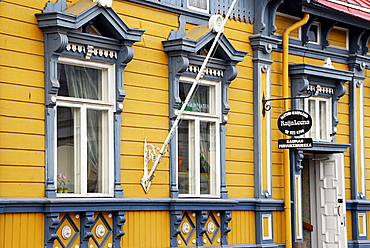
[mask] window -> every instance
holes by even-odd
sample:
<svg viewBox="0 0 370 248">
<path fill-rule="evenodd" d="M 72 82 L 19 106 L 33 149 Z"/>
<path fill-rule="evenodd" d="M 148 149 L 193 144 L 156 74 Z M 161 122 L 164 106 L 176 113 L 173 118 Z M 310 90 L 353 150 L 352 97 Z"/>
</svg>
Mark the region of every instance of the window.
<svg viewBox="0 0 370 248">
<path fill-rule="evenodd" d="M 326 141 L 331 142 L 332 126 L 332 115 L 331 111 L 332 107 L 332 97 L 311 97 L 309 98 L 302 99 L 302 104 L 304 112 L 305 111 L 311 115 L 313 124 L 311 130 L 304 136 L 313 138 L 313 140 L 318 141 Z"/>
<path fill-rule="evenodd" d="M 189 103 L 185 109 L 185 113 L 183 116 L 178 128 L 178 143 L 177 147 L 178 159 L 178 186 L 180 196 L 219 196 L 219 175 L 220 171 L 219 144 L 219 138 L 220 106 L 217 105 L 220 103 L 220 93 L 219 82 L 209 81 L 203 80 L 198 86 Z M 179 97 L 183 103 L 191 87 L 193 80 L 189 78 L 182 77 L 179 86 Z"/>
<path fill-rule="evenodd" d="M 335 28 L 334 26 L 329 34 L 328 41 L 330 42 L 330 46 L 333 47 L 343 49 L 349 49 L 349 31 L 348 29 L 335 26 Z"/>
<path fill-rule="evenodd" d="M 187 0 L 188 2 L 188 8 L 191 9 L 197 10 L 199 11 L 208 13 L 209 11 L 209 0 Z"/>
<path fill-rule="evenodd" d="M 308 37 L 308 41 L 312 43 L 319 44 L 320 42 L 320 23 L 314 22 L 309 28 L 307 35 Z"/>
<path fill-rule="evenodd" d="M 182 197 L 211 197 L 224 199 L 228 198 L 228 192 L 226 188 L 226 126 L 230 107 L 228 103 L 228 91 L 230 83 L 236 78 L 237 74 L 236 64 L 243 60 L 247 52 L 236 50 L 224 34 L 219 40 L 219 44 L 212 57 L 208 62 L 207 67 L 203 72 L 203 76 L 198 86 L 198 90 L 194 93 L 185 113 L 181 118 L 176 134 L 170 141 L 170 152 L 169 156 L 171 173 L 170 181 L 171 185 L 170 190 L 171 197 L 175 198 Z M 216 33 L 204 28 L 199 34 L 199 29 L 195 28 L 188 32 L 186 36 L 182 37 L 184 31 L 178 31 L 178 36 L 171 36 L 168 40 L 163 41 L 164 51 L 169 55 L 169 75 L 168 79 L 169 85 L 169 118 L 172 125 L 177 117 L 177 113 L 201 67 L 200 62 L 205 60 L 204 50 L 212 46 Z M 198 38 L 189 43 L 189 37 Z M 193 52 L 189 53 L 189 47 Z"/>
<path fill-rule="evenodd" d="M 56 113 L 56 149 L 57 153 L 56 162 L 56 174 L 58 185 L 58 196 L 113 196 L 113 123 L 114 101 L 114 65 L 97 63 L 64 58 L 59 58 L 57 69 L 60 88 L 57 96 Z"/>
<path fill-rule="evenodd" d="M 144 30 L 129 27 L 113 9 L 93 4 L 87 5 L 82 1 L 77 1 L 73 8 L 81 11 L 66 11 L 68 7 L 65 0 L 60 0 L 55 3 L 48 2 L 42 13 L 36 14 L 38 26 L 44 33 L 45 51 L 44 57 L 45 75 L 45 149 L 46 159 L 45 172 L 46 176 L 45 185 L 45 196 L 49 198 L 71 196 L 96 196 L 123 197 L 123 190 L 120 183 L 120 158 L 119 154 L 121 145 L 120 137 L 123 106 L 123 101 L 125 96 L 123 72 L 133 57 L 132 45 L 141 40 Z M 57 187 L 66 184 L 69 193 L 58 193 Z"/>
</svg>

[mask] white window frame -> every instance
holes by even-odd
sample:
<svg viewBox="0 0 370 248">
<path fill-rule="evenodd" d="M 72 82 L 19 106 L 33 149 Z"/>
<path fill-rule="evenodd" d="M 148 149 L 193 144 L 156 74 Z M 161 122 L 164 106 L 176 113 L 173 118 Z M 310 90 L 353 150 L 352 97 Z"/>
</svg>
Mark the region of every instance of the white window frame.
<svg viewBox="0 0 370 248">
<path fill-rule="evenodd" d="M 337 30 L 344 31 L 346 34 L 346 43 L 345 47 L 336 46 L 331 44 L 328 46 L 331 47 L 340 49 L 344 49 L 349 50 L 349 29 L 336 26 L 335 26 L 331 29 L 333 30 Z"/>
<path fill-rule="evenodd" d="M 313 22 L 311 26 L 315 26 L 317 27 L 316 40 L 318 41 L 314 42 L 316 41 L 309 41 L 307 42 L 314 44 L 318 44 L 318 46 L 321 42 L 321 23 L 317 22 Z"/>
<path fill-rule="evenodd" d="M 332 132 L 332 97 L 315 96 L 308 98 L 302 99 L 303 102 L 304 100 L 304 106 L 303 110 L 311 115 L 312 121 L 312 126 L 310 131 L 304 135 L 304 136 L 308 138 L 312 138 L 315 142 L 316 141 L 330 142 L 332 138 L 331 136 Z M 320 120 L 320 112 L 319 110 L 320 102 L 325 102 L 326 104 L 325 112 L 326 114 L 324 123 L 324 125 L 322 120 Z M 315 107 L 314 113 L 310 112 L 308 105 L 308 101 L 314 102 L 314 109 Z M 325 128 L 326 137 L 320 137 L 320 129 L 322 129 Z"/>
<path fill-rule="evenodd" d="M 207 8 L 205 9 L 200 8 L 193 6 L 190 5 L 190 0 L 187 0 L 187 5 L 189 9 L 195 10 L 200 12 L 209 13 L 209 4 L 210 6 L 209 0 L 207 0 Z"/>
<path fill-rule="evenodd" d="M 80 187 L 80 193 L 56 193 L 57 197 L 114 197 L 114 138 L 113 121 L 115 106 L 115 87 L 115 65 L 111 64 L 101 63 L 64 57 L 60 57 L 57 63 L 79 66 L 85 66 L 91 68 L 102 70 L 102 100 L 93 100 L 61 96 L 57 96 L 55 110 L 55 112 L 57 107 L 64 107 L 79 108 L 81 112 L 79 121 L 81 133 L 86 133 L 87 125 L 86 118 L 82 118 L 86 115 L 88 109 L 104 111 L 106 112 L 106 116 L 102 121 L 102 133 L 107 133 L 103 137 L 103 161 L 106 161 L 102 165 L 102 193 L 87 193 L 87 156 L 81 156 L 81 154 L 87 154 L 87 143 L 85 135 L 81 135 L 80 140 L 81 145 L 75 147 L 75 149 L 80 148 L 79 152 L 74 157 L 80 156 L 80 160 L 81 166 L 75 166 L 75 181 L 74 183 L 75 187 Z M 57 174 L 58 168 L 57 157 L 57 138 L 55 138 L 54 146 L 55 148 L 54 166 L 55 164 L 54 173 L 55 182 L 57 185 Z M 54 136 L 56 137 L 57 132 L 57 113 L 55 117 Z"/>
<path fill-rule="evenodd" d="M 221 81 L 201 80 L 198 85 L 203 85 L 210 86 L 210 106 L 209 108 L 211 113 L 204 113 L 188 111 L 185 111 L 181 119 L 193 121 L 195 126 L 193 130 L 198 131 L 194 133 L 195 141 L 195 147 L 194 151 L 199 151 L 200 129 L 200 121 L 214 123 L 215 139 L 215 156 L 211 160 L 211 164 L 214 164 L 215 172 L 214 178 L 209 178 L 213 184 L 210 187 L 210 194 L 200 194 L 200 173 L 196 173 L 200 171 L 200 158 L 199 153 L 195 152 L 194 157 L 196 166 L 195 168 L 189 167 L 189 176 L 193 172 L 195 175 L 195 193 L 183 194 L 179 194 L 179 197 L 191 197 L 214 198 L 220 198 L 220 132 L 221 110 Z M 182 82 L 191 84 L 194 82 L 194 78 L 186 77 L 182 76 L 179 81 Z M 178 159 L 176 159 L 176 176 L 177 188 L 179 185 L 178 174 L 179 176 L 178 167 Z M 178 158 L 178 144 L 176 144 L 176 153 Z M 191 130 L 189 130 L 189 136 L 191 136 Z M 178 141 L 178 132 L 176 132 L 177 139 Z M 193 145 L 189 141 L 189 146 Z M 214 109 L 214 113 L 212 113 L 212 109 Z M 212 94 L 214 97 L 212 100 Z"/>
</svg>

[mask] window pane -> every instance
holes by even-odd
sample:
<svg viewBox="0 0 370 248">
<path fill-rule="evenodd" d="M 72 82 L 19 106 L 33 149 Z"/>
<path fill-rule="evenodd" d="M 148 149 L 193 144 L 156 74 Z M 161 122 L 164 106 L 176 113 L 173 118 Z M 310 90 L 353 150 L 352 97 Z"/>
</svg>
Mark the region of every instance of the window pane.
<svg viewBox="0 0 370 248">
<path fill-rule="evenodd" d="M 189 194 L 189 139 L 189 130 L 188 125 L 189 121 L 185 120 L 182 120 L 178 128 L 178 141 L 179 139 L 178 146 L 178 181 L 179 193 L 182 194 Z"/>
<path fill-rule="evenodd" d="M 58 192 L 62 194 L 61 190 L 67 191 L 73 193 L 80 193 L 77 189 L 78 179 L 79 173 L 78 168 L 74 165 L 81 164 L 78 156 L 80 147 L 80 128 L 79 117 L 80 113 L 79 109 L 74 108 L 62 107 L 58 107 L 57 110 L 57 170 Z"/>
<path fill-rule="evenodd" d="M 58 64 L 58 79 L 60 84 L 60 88 L 58 94 L 60 96 L 82 98 L 86 99 L 99 100 L 107 100 L 102 98 L 102 71 L 98 69 L 91 68 L 78 66 L 74 65 Z"/>
<path fill-rule="evenodd" d="M 311 135 L 311 137 L 315 140 L 317 140 L 317 128 L 321 127 L 317 120 L 316 113 L 316 106 L 315 102 L 317 101 L 309 99 L 308 102 L 308 112 L 311 116 L 312 120 Z"/>
<path fill-rule="evenodd" d="M 210 194 L 210 171 L 211 155 L 210 150 L 211 146 L 210 141 L 210 123 L 208 122 L 200 122 L 200 193 L 203 194 Z"/>
<path fill-rule="evenodd" d="M 102 180 L 103 174 L 102 168 L 103 162 L 103 153 L 102 146 L 103 136 L 102 119 L 102 111 L 88 109 L 87 112 L 87 166 L 87 193 L 102 193 L 103 188 L 103 184 Z"/>
<path fill-rule="evenodd" d="M 194 93 L 185 109 L 187 111 L 199 112 L 208 113 L 212 113 L 215 111 L 211 109 L 210 108 L 210 103 L 209 99 L 210 91 L 210 86 L 198 85 L 197 88 Z M 179 89 L 180 98 L 182 102 L 182 104 L 185 100 L 192 85 L 187 83 L 180 82 Z"/>
<path fill-rule="evenodd" d="M 320 133 L 320 139 L 328 139 L 327 124 L 328 126 L 327 119 L 327 105 L 326 101 L 319 101 L 319 119 L 321 124 Z"/>
<path fill-rule="evenodd" d="M 305 137 L 310 137 L 317 141 L 330 141 L 331 119 L 331 112 L 330 110 L 331 106 L 330 102 L 330 98 L 322 97 L 314 97 L 310 99 L 304 99 L 306 104 L 305 109 L 310 115 L 312 119 L 312 128 Z"/>
</svg>

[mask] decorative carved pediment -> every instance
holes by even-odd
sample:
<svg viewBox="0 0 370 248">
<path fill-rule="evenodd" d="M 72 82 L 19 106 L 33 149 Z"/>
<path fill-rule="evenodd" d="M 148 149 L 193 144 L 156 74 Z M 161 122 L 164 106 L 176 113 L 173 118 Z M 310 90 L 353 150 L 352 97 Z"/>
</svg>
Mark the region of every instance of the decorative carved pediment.
<svg viewBox="0 0 370 248">
<path fill-rule="evenodd" d="M 105 1 L 82 0 L 68 8 L 65 0 L 60 0 L 55 3 L 49 1 L 42 13 L 36 14 L 38 21 L 38 26 L 44 31 L 45 37 L 45 73 L 46 81 L 50 82 L 45 84 L 47 96 L 45 100 L 46 104 L 52 106 L 56 104 L 54 100 L 59 88 L 59 84 L 56 75 L 56 66 L 59 56 L 66 55 L 83 59 L 95 59 L 118 65 L 116 78 L 117 82 L 117 106 L 122 102 L 125 95 L 124 91 L 122 87 L 123 83 L 122 72 L 127 63 L 133 58 L 133 53 L 132 44 L 141 40 L 144 30 L 132 28 L 129 28 L 126 24 L 114 10 L 109 7 L 109 2 Z"/>
<path fill-rule="evenodd" d="M 178 95 L 178 83 L 180 76 L 185 75 L 193 76 L 195 77 L 217 34 L 211 30 L 207 25 L 199 25 L 179 38 L 178 34 L 170 36 L 169 39 L 163 42 L 164 50 L 169 56 L 169 79 L 171 96 L 170 97 L 170 105 L 172 110 L 170 113 L 170 118 L 175 116 L 174 112 L 178 107 L 181 102 Z M 229 83 L 237 76 L 237 70 L 235 66 L 238 62 L 243 61 L 247 52 L 236 50 L 225 35 L 222 35 L 218 41 L 218 45 L 204 73 L 205 78 L 210 78 L 214 80 L 220 80 L 224 86 L 222 86 L 224 99 L 223 100 L 222 111 L 224 115 L 227 115 L 229 108 L 227 97 L 227 91 Z"/>
<path fill-rule="evenodd" d="M 312 87 L 316 88 L 317 94 L 332 98 L 332 135 L 336 135 L 336 128 L 339 122 L 338 115 L 338 102 L 345 93 L 346 91 L 345 83 L 352 80 L 354 73 L 352 72 L 336 69 L 326 66 L 321 66 L 306 64 L 294 64 L 289 66 L 289 74 L 291 78 L 291 83 L 292 97 L 299 97 L 303 94 L 306 94 Z M 297 100 L 292 100 L 292 109 L 300 109 L 300 102 Z M 333 136 L 333 141 L 335 140 Z"/>
</svg>

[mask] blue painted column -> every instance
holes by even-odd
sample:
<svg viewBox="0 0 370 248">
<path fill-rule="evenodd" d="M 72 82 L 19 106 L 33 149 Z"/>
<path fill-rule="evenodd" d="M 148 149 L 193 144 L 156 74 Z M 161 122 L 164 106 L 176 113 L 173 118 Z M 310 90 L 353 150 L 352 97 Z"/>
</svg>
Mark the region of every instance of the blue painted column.
<svg viewBox="0 0 370 248">
<path fill-rule="evenodd" d="M 125 233 L 122 229 L 122 227 L 126 221 L 126 216 L 125 218 L 126 212 L 127 211 L 118 211 L 114 213 L 113 228 L 113 247 L 115 247 L 120 248 L 121 240 L 121 239 L 125 234 Z"/>
<path fill-rule="evenodd" d="M 350 144 L 351 142 L 350 156 L 351 200 L 366 200 L 366 183 L 365 178 L 366 178 L 364 146 L 364 85 L 365 78 L 364 73 L 365 68 L 369 65 L 370 60 L 364 56 L 356 55 L 351 55 L 349 61 L 350 70 L 354 72 L 354 77 L 349 83 L 349 95 L 350 103 L 349 107 L 350 123 Z M 352 224 L 352 239 L 348 243 L 349 247 L 354 247 L 359 248 L 364 247 L 368 247 L 369 243 L 362 243 L 363 241 L 368 240 L 368 233 L 367 229 L 369 225 L 366 211 L 354 207 L 352 210 L 352 223 L 346 223 L 348 224 Z"/>
<path fill-rule="evenodd" d="M 272 153 L 271 134 L 271 113 L 263 113 L 263 108 L 262 101 L 263 97 L 270 98 L 271 76 L 271 70 L 270 66 L 274 62 L 270 59 L 272 50 L 276 48 L 281 41 L 264 35 L 254 35 L 249 37 L 253 51 L 253 85 L 254 119 L 253 123 L 254 131 L 254 194 L 257 199 L 272 199 L 272 168 L 271 157 Z M 256 232 L 256 243 L 259 244 L 273 243 L 272 235 L 264 234 L 263 228 L 264 218 L 271 218 L 267 221 L 272 221 L 272 212 L 257 211 L 255 216 Z"/>
<path fill-rule="evenodd" d="M 54 240 L 58 237 L 58 234 L 56 234 L 57 229 L 60 223 L 59 218 L 59 213 L 51 212 L 53 213 L 46 213 L 45 216 L 45 240 L 45 247 L 48 248 L 52 248 L 54 244 Z"/>
</svg>

